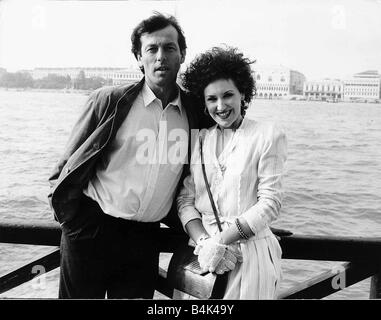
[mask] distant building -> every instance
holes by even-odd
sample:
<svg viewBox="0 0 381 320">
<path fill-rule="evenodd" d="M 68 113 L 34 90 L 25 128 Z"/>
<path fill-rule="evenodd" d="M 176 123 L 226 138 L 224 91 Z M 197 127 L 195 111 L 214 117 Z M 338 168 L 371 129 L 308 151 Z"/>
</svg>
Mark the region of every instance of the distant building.
<svg viewBox="0 0 381 320">
<path fill-rule="evenodd" d="M 375 70 L 369 70 L 354 75 L 350 78 L 344 80 L 344 100 L 349 101 L 371 101 L 380 99 L 381 93 L 381 75 Z"/>
<path fill-rule="evenodd" d="M 344 85 L 342 81 L 335 79 L 336 80 L 327 79 L 317 81 L 305 81 L 303 88 L 303 93 L 304 97 L 308 100 L 334 101 L 335 102 L 343 100 Z"/>
<path fill-rule="evenodd" d="M 135 82 L 143 78 L 143 73 L 139 70 L 126 70 L 128 69 L 124 70 L 117 71 L 113 74 L 112 81 L 113 79 L 113 84 L 116 85 L 127 84 Z"/>
<path fill-rule="evenodd" d="M 87 78 L 96 77 L 100 77 L 107 80 L 112 80 L 112 85 L 116 85 L 132 83 L 140 80 L 143 76 L 142 72 L 138 69 L 116 68 L 84 68 L 76 67 L 74 68 L 36 68 L 31 71 L 29 71 L 33 79 L 40 79 L 45 77 L 50 74 L 54 74 L 62 76 L 69 76 L 73 80 L 77 77 L 82 70 Z"/>
<path fill-rule="evenodd" d="M 287 97 L 291 95 L 303 95 L 303 84 L 305 80 L 305 76 L 301 73 L 297 71 L 281 66 L 277 67 L 270 67 L 260 66 L 255 69 L 254 75 L 256 82 L 257 98 L 274 99 L 280 98 Z"/>
</svg>

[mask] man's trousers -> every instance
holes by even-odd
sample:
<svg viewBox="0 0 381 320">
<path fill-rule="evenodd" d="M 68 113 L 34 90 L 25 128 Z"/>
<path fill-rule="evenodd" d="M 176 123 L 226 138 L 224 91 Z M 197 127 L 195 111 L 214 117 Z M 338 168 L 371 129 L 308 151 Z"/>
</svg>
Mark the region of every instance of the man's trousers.
<svg viewBox="0 0 381 320">
<path fill-rule="evenodd" d="M 78 217 L 62 225 L 60 274 L 59 293 L 59 298 L 66 299 L 89 299 L 118 298 L 137 299 L 135 298 L 152 299 L 158 276 L 159 250 L 158 231 L 160 227 L 160 222 L 149 223 L 137 222 L 113 217 L 104 213 L 96 202 L 87 197 L 83 196 Z"/>
</svg>

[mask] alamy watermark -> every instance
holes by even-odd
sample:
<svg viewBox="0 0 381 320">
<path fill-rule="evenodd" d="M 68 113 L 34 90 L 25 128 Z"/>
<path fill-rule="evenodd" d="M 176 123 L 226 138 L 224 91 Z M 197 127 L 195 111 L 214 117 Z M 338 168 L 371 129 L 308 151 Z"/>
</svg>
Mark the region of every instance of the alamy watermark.
<svg viewBox="0 0 381 320">
<path fill-rule="evenodd" d="M 32 281 L 32 283 L 31 285 L 33 289 L 38 290 L 42 290 L 46 289 L 46 270 L 44 266 L 40 265 L 34 265 L 32 268 L 31 273 L 35 275 Z"/>
<path fill-rule="evenodd" d="M 141 129 L 136 133 L 135 138 L 136 142 L 140 143 L 137 148 L 136 155 L 136 162 L 141 165 L 154 164 L 169 164 L 173 165 L 184 164 L 188 164 L 188 160 L 189 142 L 191 145 L 190 152 L 193 154 L 195 147 L 199 147 L 198 140 L 199 142 L 200 130 L 198 129 L 191 129 L 190 133 L 191 135 L 190 139 L 189 139 L 187 130 L 176 128 L 168 130 L 168 126 L 166 121 L 160 121 L 159 126 L 159 131 L 148 128 Z M 203 154 L 215 152 L 213 144 L 208 144 L 203 146 Z M 192 158 L 192 164 L 200 164 L 201 161 L 200 157 Z M 214 161 L 208 157 L 204 157 L 205 164 L 210 164 Z M 232 130 L 233 129 L 225 129 L 225 133 Z M 235 131 L 235 134 L 240 130 L 239 129 Z"/>
<path fill-rule="evenodd" d="M 337 275 L 332 278 L 331 283 L 332 288 L 336 290 L 341 290 L 345 288 L 346 288 L 346 269 L 341 265 L 340 265 L 332 268 L 332 272 Z"/>
</svg>

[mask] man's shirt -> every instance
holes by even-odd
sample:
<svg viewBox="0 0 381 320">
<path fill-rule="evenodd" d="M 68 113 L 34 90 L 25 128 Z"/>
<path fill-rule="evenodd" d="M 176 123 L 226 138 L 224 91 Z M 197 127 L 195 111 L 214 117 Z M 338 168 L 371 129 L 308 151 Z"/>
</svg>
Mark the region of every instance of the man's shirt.
<svg viewBox="0 0 381 320">
<path fill-rule="evenodd" d="M 189 126 L 186 112 L 181 104 L 180 94 L 179 90 L 176 98 L 163 108 L 162 104 L 145 82 L 141 91 L 131 107 L 128 115 L 119 129 L 114 139 L 109 145 L 102 156 L 98 165 L 94 176 L 84 190 L 86 195 L 98 202 L 103 211 L 109 215 L 126 219 L 147 222 L 159 221 L 166 216 L 172 204 L 176 189 L 182 173 L 183 165 L 187 159 Z"/>
</svg>

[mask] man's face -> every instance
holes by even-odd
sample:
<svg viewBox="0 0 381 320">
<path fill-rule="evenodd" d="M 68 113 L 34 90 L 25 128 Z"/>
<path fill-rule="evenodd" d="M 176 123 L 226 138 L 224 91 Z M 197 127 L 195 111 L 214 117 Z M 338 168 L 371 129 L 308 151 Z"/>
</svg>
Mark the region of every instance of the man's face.
<svg viewBox="0 0 381 320">
<path fill-rule="evenodd" d="M 144 68 L 145 78 L 151 89 L 162 88 L 175 83 L 178 71 L 185 58 L 185 52 L 181 52 L 178 43 L 178 35 L 177 30 L 172 26 L 170 25 L 165 28 L 151 33 L 146 33 L 141 36 L 141 52 L 137 57 L 139 66 Z"/>
</svg>

